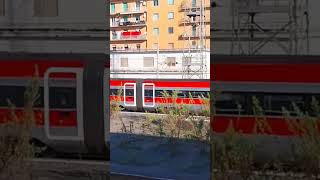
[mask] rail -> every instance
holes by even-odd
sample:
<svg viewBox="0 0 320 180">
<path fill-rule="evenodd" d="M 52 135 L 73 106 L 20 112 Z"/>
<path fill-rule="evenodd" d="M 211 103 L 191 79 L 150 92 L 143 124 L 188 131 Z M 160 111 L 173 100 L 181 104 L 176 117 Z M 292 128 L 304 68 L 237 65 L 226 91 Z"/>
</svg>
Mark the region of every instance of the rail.
<svg viewBox="0 0 320 180">
<path fill-rule="evenodd" d="M 105 161 L 97 161 L 79 160 L 57 159 L 51 159 L 43 158 L 39 159 L 31 159 L 32 173 L 33 180 L 44 178 L 67 179 L 72 178 L 89 177 L 90 179 L 105 180 L 109 179 L 109 162 Z"/>
</svg>

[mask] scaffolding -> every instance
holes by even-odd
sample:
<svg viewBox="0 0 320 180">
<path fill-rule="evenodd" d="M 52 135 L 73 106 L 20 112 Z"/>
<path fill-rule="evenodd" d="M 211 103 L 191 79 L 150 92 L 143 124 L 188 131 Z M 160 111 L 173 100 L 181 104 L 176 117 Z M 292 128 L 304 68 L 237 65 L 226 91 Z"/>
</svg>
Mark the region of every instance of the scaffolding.
<svg viewBox="0 0 320 180">
<path fill-rule="evenodd" d="M 184 17 L 182 20 L 183 29 L 184 31 L 182 37 L 184 46 L 183 50 L 182 77 L 184 79 L 206 79 L 207 74 L 206 53 L 207 47 L 206 49 L 206 44 L 205 13 L 205 0 L 192 0 L 192 2 L 183 1 L 181 5 L 181 9 L 184 13 Z"/>
<path fill-rule="evenodd" d="M 279 47 L 281 51 L 288 55 L 301 55 L 309 53 L 309 19 L 308 0 L 231 0 L 232 28 L 231 54 L 246 54 L 248 55 L 261 54 L 261 50 L 270 43 L 274 43 Z"/>
</svg>

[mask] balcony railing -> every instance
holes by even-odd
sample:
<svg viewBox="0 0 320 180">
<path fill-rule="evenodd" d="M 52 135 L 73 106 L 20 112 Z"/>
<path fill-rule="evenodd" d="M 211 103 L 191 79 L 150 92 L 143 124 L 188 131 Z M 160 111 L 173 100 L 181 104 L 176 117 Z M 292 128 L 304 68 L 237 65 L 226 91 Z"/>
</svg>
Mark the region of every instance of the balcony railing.
<svg viewBox="0 0 320 180">
<path fill-rule="evenodd" d="M 122 35 L 112 35 L 112 36 L 111 40 L 115 41 L 128 40 L 146 40 L 146 35 L 144 34 L 145 35 L 139 34 L 141 35 L 136 35 L 132 34 L 126 35 L 120 34 Z"/>
<path fill-rule="evenodd" d="M 147 11 L 143 8 L 135 8 L 133 9 L 127 9 L 123 11 L 119 12 L 110 12 L 110 15 L 113 16 L 125 15 L 134 14 L 142 14 L 146 12 Z"/>
<path fill-rule="evenodd" d="M 200 36 L 198 32 L 194 32 L 196 33 L 184 34 L 180 35 L 179 39 L 186 39 L 190 37 L 191 38 L 200 38 Z M 210 38 L 210 35 L 206 34 L 204 38 Z"/>
<path fill-rule="evenodd" d="M 181 24 L 191 24 L 200 23 L 200 20 L 198 19 L 194 20 L 188 19 L 183 19 L 178 22 Z M 204 23 L 210 23 L 210 20 L 206 19 L 205 18 Z"/>
<path fill-rule="evenodd" d="M 189 10 L 194 10 L 199 9 L 201 8 L 201 4 L 199 3 L 195 4 L 182 2 L 180 6 L 180 10 L 182 11 Z M 210 9 L 210 4 L 205 4 L 203 5 L 205 9 Z"/>
<path fill-rule="evenodd" d="M 146 24 L 146 22 L 144 21 L 127 21 L 125 22 L 111 22 L 110 27 L 114 27 L 129 26 L 145 26 Z"/>
</svg>

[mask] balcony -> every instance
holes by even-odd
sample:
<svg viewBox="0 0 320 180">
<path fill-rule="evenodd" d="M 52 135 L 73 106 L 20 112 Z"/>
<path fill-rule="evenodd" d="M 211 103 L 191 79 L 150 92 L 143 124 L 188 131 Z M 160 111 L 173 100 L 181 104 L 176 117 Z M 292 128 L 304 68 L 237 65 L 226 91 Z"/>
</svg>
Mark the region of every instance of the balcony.
<svg viewBox="0 0 320 180">
<path fill-rule="evenodd" d="M 200 23 L 200 20 L 198 19 L 193 20 L 189 18 L 187 19 L 183 19 L 179 21 L 179 24 L 183 25 L 184 24 L 189 25 L 193 24 L 197 24 Z M 210 20 L 206 19 L 204 21 L 205 24 L 209 24 L 210 22 Z"/>
<path fill-rule="evenodd" d="M 195 33 L 187 34 L 183 34 L 179 36 L 179 38 L 180 40 L 185 39 L 189 39 L 190 36 L 190 39 L 195 39 L 200 38 L 199 32 L 193 32 Z M 204 38 L 210 38 L 210 35 L 206 34 Z"/>
<path fill-rule="evenodd" d="M 137 31 L 134 31 L 130 32 L 123 32 L 120 34 L 113 34 L 111 37 L 111 41 L 129 41 L 127 40 L 136 41 L 144 41 L 148 38 L 146 38 L 146 34 L 140 34 L 142 33 Z"/>
<path fill-rule="evenodd" d="M 146 26 L 146 22 L 144 21 L 126 21 L 124 22 L 111 22 L 110 25 L 111 28 L 122 27 L 137 27 Z"/>
<path fill-rule="evenodd" d="M 135 8 L 131 9 L 126 9 L 121 12 L 110 12 L 110 16 L 119 16 L 123 15 L 138 14 L 142 14 L 146 12 L 147 11 L 143 8 L 144 9 L 138 8 Z"/>
<path fill-rule="evenodd" d="M 182 2 L 180 6 L 180 11 L 193 11 L 200 10 L 201 6 L 201 4 L 200 3 L 194 4 L 193 4 L 189 2 Z M 210 10 L 210 2 L 209 4 L 208 3 L 204 4 L 205 11 L 206 10 Z"/>
</svg>

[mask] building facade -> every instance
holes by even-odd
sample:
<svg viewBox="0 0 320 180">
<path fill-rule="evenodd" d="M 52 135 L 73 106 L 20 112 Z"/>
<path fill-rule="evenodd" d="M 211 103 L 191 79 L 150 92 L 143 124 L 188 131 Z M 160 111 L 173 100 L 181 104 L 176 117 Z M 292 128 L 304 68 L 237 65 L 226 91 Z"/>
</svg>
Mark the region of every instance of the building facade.
<svg viewBox="0 0 320 180">
<path fill-rule="evenodd" d="M 210 0 L 111 0 L 110 9 L 110 25 L 111 29 L 110 33 L 111 41 L 110 47 L 113 51 L 120 50 L 152 50 L 159 49 L 164 50 L 198 48 L 199 46 L 205 49 L 210 49 Z"/>
<path fill-rule="evenodd" d="M 128 0 L 124 1 L 120 0 L 111 0 L 110 5 L 110 46 L 112 50 L 124 50 L 135 49 L 139 50 L 142 49 L 146 49 L 147 45 L 146 43 L 147 37 L 146 38 L 147 28 L 147 23 L 146 25 L 147 15 L 146 0 Z"/>
<path fill-rule="evenodd" d="M 173 79 L 185 79 L 186 74 L 192 75 L 189 79 L 210 79 L 210 51 L 203 52 L 206 54 L 206 59 L 204 61 L 205 71 L 191 72 L 185 71 L 185 67 L 189 65 L 188 59 L 184 55 L 181 51 L 176 51 L 172 50 L 160 51 L 158 52 L 151 50 L 147 51 L 141 52 L 134 51 L 112 52 L 110 56 L 110 72 L 110 78 L 132 78 L 155 79 L 162 79 L 166 78 Z M 198 54 L 194 51 L 189 52 L 193 55 Z"/>
<path fill-rule="evenodd" d="M 34 0 L 30 1 L 20 0 L 0 0 L 0 29 L 1 33 L 0 38 L 0 51 L 7 52 L 16 52 L 55 53 L 104 53 L 109 49 L 109 45 L 106 45 L 106 39 L 109 39 L 109 34 L 105 33 L 107 30 L 107 20 L 106 22 L 107 8 L 104 1 L 96 0 L 46 0 Z M 91 12 L 89 13 L 82 13 L 84 12 Z"/>
</svg>

